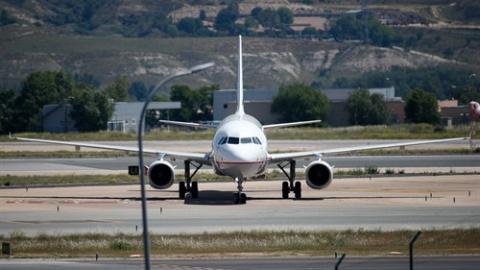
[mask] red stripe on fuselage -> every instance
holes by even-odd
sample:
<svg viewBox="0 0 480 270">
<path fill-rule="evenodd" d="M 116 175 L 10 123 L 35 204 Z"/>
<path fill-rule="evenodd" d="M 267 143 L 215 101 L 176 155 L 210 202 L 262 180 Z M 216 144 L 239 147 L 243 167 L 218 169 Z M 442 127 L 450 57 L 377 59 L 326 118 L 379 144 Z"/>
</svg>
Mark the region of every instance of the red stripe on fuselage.
<svg viewBox="0 0 480 270">
<path fill-rule="evenodd" d="M 247 162 L 242 162 L 228 161 L 219 161 L 216 163 L 221 164 L 237 164 L 241 165 L 256 164 L 262 164 L 264 161 Z"/>
</svg>

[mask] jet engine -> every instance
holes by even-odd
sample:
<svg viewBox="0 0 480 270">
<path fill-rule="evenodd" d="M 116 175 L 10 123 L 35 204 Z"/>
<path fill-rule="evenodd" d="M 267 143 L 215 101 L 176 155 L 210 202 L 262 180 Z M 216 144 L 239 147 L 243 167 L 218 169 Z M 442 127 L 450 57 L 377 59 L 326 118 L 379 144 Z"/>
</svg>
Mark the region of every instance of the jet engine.
<svg viewBox="0 0 480 270">
<path fill-rule="evenodd" d="M 480 117 L 480 104 L 478 102 L 472 101 L 469 104 L 469 109 L 470 121 L 476 121 L 477 117 Z"/>
<path fill-rule="evenodd" d="M 323 161 L 314 161 L 307 166 L 306 171 L 306 182 L 309 187 L 315 189 L 321 189 L 325 188 L 329 186 L 333 177 L 332 167 L 327 163 Z"/>
<path fill-rule="evenodd" d="M 171 164 L 163 160 L 159 160 L 154 162 L 149 166 L 148 171 L 148 175 L 149 183 L 153 188 L 158 189 L 166 189 L 170 187 L 174 182 L 174 169 Z"/>
</svg>

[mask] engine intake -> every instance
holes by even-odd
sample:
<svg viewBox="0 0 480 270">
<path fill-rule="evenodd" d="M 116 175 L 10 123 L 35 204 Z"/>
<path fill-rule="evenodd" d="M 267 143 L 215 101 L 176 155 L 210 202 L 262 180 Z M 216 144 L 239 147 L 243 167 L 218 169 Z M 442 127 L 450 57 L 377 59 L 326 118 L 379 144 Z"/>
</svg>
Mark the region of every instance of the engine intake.
<svg viewBox="0 0 480 270">
<path fill-rule="evenodd" d="M 175 175 L 173 166 L 169 163 L 164 161 L 154 161 L 148 169 L 148 175 L 149 183 L 153 188 L 158 189 L 166 189 L 170 187 L 174 182 Z"/>
<path fill-rule="evenodd" d="M 315 189 L 321 189 L 325 188 L 329 186 L 333 177 L 332 167 L 327 163 L 323 161 L 314 161 L 307 166 L 306 171 L 306 182 L 309 187 Z"/>
</svg>

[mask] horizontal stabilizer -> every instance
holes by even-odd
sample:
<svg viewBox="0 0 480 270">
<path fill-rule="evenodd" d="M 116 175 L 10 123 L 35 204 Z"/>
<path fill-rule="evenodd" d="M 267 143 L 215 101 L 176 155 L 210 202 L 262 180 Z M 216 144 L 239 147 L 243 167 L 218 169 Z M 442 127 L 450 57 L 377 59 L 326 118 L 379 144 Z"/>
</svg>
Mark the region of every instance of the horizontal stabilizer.
<svg viewBox="0 0 480 270">
<path fill-rule="evenodd" d="M 175 121 L 163 120 L 159 120 L 160 123 L 168 124 L 173 125 L 191 127 L 210 128 L 216 129 L 215 128 L 218 126 L 215 124 L 206 124 L 202 123 L 184 122 Z"/>
<path fill-rule="evenodd" d="M 294 122 L 277 124 L 265 125 L 263 127 L 264 129 L 277 128 L 288 127 L 293 126 L 306 125 L 315 123 L 319 123 L 323 121 L 321 120 L 312 120 L 308 121 Z"/>
</svg>

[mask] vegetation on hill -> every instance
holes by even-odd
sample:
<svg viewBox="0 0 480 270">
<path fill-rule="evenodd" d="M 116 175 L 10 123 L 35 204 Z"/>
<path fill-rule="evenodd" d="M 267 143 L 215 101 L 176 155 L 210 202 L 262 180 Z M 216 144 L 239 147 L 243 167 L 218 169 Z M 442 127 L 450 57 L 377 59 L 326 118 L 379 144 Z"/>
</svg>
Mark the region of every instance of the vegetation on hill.
<svg viewBox="0 0 480 270">
<path fill-rule="evenodd" d="M 104 89 L 123 74 L 131 84 L 128 94 L 138 100 L 144 99 L 144 93 L 162 77 L 176 69 L 214 60 L 219 68 L 202 74 L 202 78 L 185 79 L 184 83 L 199 89 L 206 85 L 218 84 L 219 88 L 230 88 L 235 82 L 236 66 L 235 61 L 236 39 L 226 37 L 240 34 L 250 36 L 244 39 L 245 52 L 249 54 L 245 59 L 245 74 L 250 88 L 273 88 L 285 83 L 302 83 L 319 88 L 334 88 L 338 87 L 365 88 L 395 86 L 397 96 L 404 96 L 411 90 L 419 88 L 433 94 L 439 99 L 459 98 L 461 105 L 473 99 L 480 99 L 480 80 L 472 74 L 480 74 L 480 51 L 479 18 L 480 2 L 473 0 L 465 0 L 454 2 L 443 0 L 372 0 L 362 7 L 357 0 L 302 0 L 261 2 L 248 0 L 167 0 L 160 3 L 149 0 L 96 1 L 90 0 L 40 0 L 24 1 L 0 0 L 2 8 L 0 19 L 1 36 L 0 41 L 0 87 L 11 89 L 17 93 L 22 92 L 22 83 L 32 72 L 40 70 L 71 72 L 73 77 L 80 78 L 96 89 Z M 306 24 L 303 30 L 295 29 L 301 16 L 316 19 L 321 18 L 325 20 L 322 25 Z M 11 93 L 5 89 L 2 93 L 8 105 L 11 100 Z M 167 97 L 171 88 L 165 87 L 163 95 Z M 8 111 L 0 119 L 8 117 Z"/>
</svg>

